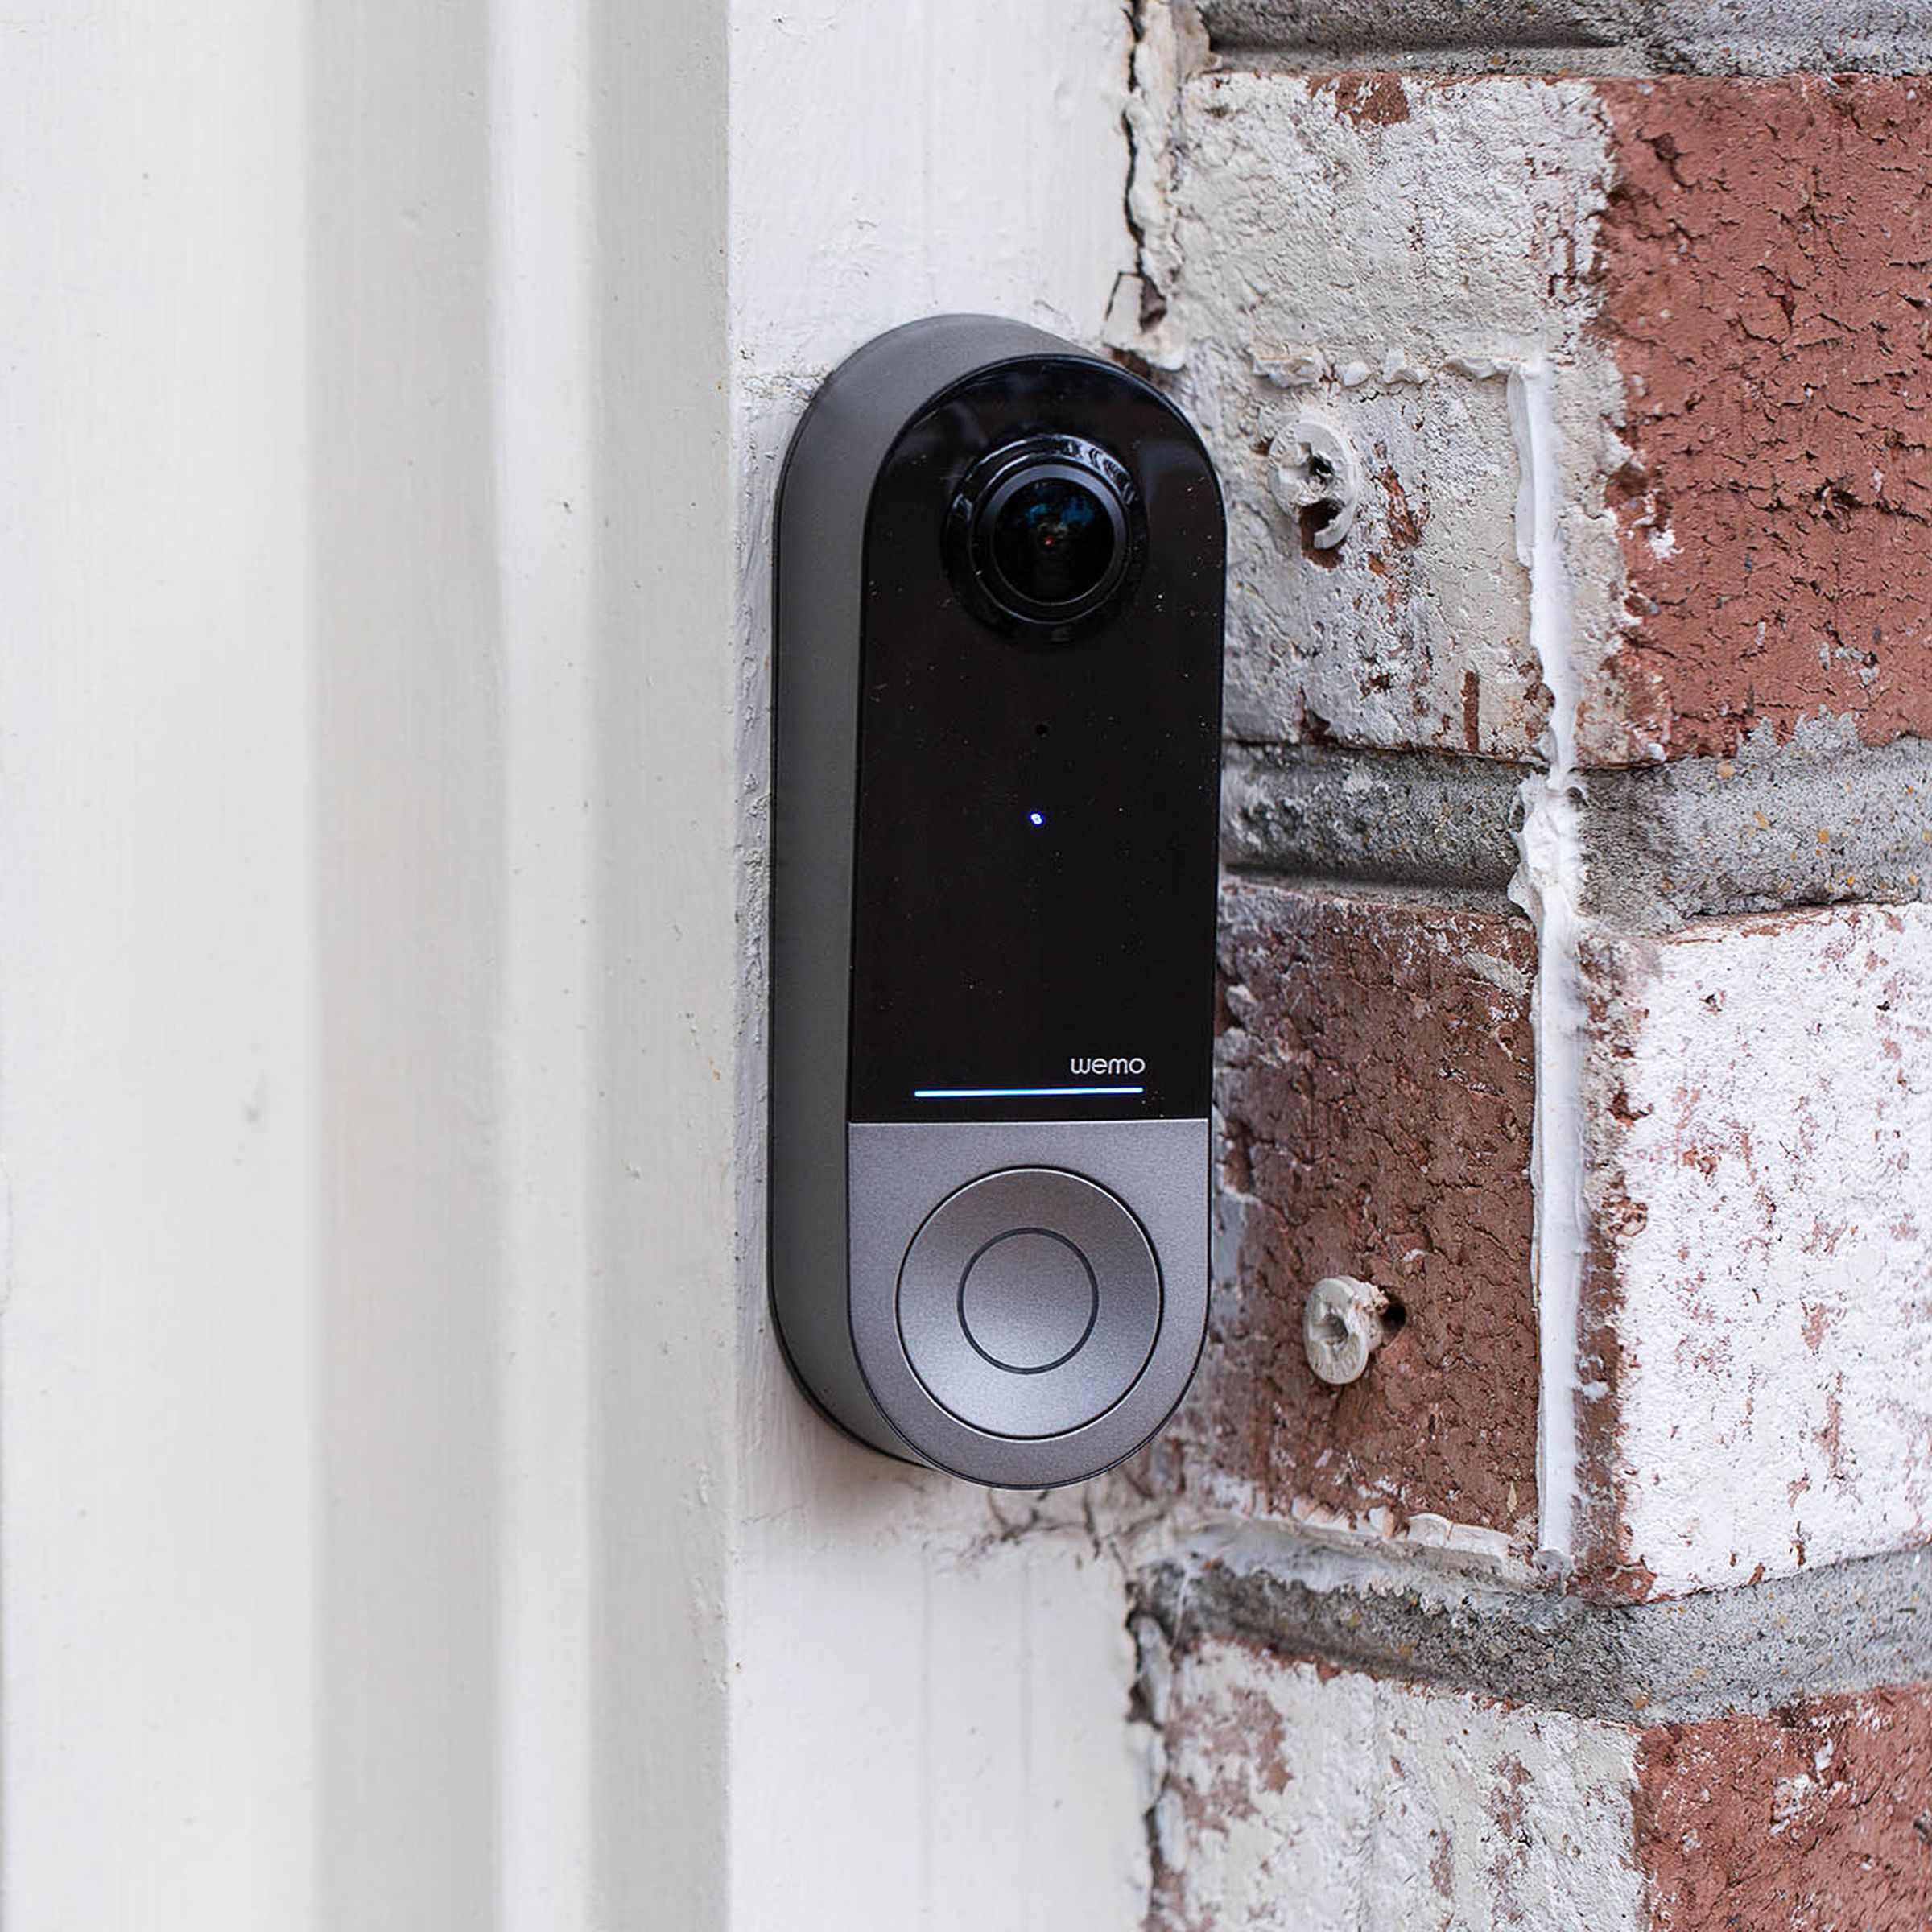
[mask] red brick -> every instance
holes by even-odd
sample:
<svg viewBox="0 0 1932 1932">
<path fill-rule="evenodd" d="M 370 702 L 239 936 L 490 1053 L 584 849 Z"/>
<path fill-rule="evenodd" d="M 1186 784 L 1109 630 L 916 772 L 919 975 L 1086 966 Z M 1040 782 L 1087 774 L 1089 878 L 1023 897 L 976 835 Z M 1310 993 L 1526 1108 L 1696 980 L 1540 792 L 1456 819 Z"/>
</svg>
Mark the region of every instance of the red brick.
<svg viewBox="0 0 1932 1932">
<path fill-rule="evenodd" d="M 1689 78 L 1604 85 L 1612 127 L 1613 184 L 1600 232 L 1600 332 L 1624 380 L 1630 462 L 1610 485 L 1621 529 L 1632 630 L 1617 663 L 1634 755 L 1728 752 L 1762 721 L 1782 735 L 1820 710 L 1855 716 L 1868 742 L 1932 731 L 1932 612 L 1922 585 L 1932 514 L 1932 378 L 1926 357 L 1932 268 L 1932 93 L 1922 81 L 1799 77 L 1761 80 Z"/>
<path fill-rule="evenodd" d="M 1223 961 L 1227 1016 L 1220 1097 L 1228 1141 L 1225 1210 L 1235 1232 L 1232 1280 L 1219 1282 L 1203 1370 L 1166 1455 L 1178 1479 L 1269 1513 L 1327 1513 L 1395 1532 L 1420 1511 L 1526 1542 L 1534 1523 L 1537 1329 L 1530 1277 L 1532 1047 L 1528 1010 L 1535 947 L 1527 923 L 1512 915 L 1239 881 L 1224 902 Z M 1307 1290 L 1327 1274 L 1371 1280 L 1400 1301 L 1406 1319 L 1356 1383 L 1336 1390 L 1307 1368 L 1300 1331 Z"/>
<path fill-rule="evenodd" d="M 1806 1932 L 1921 1932 L 1932 1923 L 1932 1692 L 1922 1686 L 1820 1700 L 1770 1717 L 1738 1716 L 1652 1729 L 1638 1749 L 1637 1845 L 1657 1932 L 1711 1932 L 1732 1926 Z"/>
</svg>

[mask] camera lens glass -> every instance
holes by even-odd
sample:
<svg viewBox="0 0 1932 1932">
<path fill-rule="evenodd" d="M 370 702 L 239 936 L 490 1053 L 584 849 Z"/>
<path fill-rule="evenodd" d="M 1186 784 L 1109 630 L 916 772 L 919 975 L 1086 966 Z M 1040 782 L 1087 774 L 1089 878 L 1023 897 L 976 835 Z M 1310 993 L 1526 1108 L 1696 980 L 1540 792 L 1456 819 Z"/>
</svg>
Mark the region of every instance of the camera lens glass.
<svg viewBox="0 0 1932 1932">
<path fill-rule="evenodd" d="M 1096 444 L 1063 433 L 1042 433 L 997 445 L 981 457 L 959 482 L 949 504 L 944 540 L 948 568 L 967 607 L 990 628 L 1026 643 L 1058 644 L 1088 634 L 1104 625 L 1134 588 L 1145 551 L 1146 518 L 1132 475 L 1116 457 Z"/>
<path fill-rule="evenodd" d="M 988 538 L 991 562 L 1005 584 L 1029 603 L 1043 606 L 1079 605 L 1106 584 L 1114 568 L 1121 535 L 1117 518 L 1092 488 L 1069 477 L 1052 475 L 1021 482 L 997 507 Z"/>
</svg>

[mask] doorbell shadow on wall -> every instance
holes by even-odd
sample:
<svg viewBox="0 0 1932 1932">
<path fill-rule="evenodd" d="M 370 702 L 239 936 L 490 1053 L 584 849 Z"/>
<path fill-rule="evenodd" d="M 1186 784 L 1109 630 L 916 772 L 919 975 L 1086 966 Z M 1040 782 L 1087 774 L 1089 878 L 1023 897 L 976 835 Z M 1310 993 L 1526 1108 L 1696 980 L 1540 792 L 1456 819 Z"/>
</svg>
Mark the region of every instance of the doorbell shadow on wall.
<svg viewBox="0 0 1932 1932">
<path fill-rule="evenodd" d="M 1036 329 L 990 317 L 945 316 L 898 328 L 857 352 L 828 378 L 793 437 L 778 501 L 770 1243 L 771 1300 L 782 1347 L 805 1392 L 831 1419 L 874 1447 L 984 1484 L 1037 1488 L 1096 1476 L 1146 1443 L 1181 1399 L 1199 1354 L 1206 1313 L 1224 528 L 1219 486 L 1198 436 L 1166 399 L 1132 374 Z"/>
</svg>

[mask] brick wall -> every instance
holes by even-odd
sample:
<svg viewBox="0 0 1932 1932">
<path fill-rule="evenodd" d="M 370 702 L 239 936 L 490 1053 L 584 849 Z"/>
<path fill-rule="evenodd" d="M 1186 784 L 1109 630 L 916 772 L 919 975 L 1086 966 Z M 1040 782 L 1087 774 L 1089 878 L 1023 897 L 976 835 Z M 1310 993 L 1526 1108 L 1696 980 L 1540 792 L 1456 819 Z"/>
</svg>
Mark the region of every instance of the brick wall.
<svg viewBox="0 0 1932 1932">
<path fill-rule="evenodd" d="M 1932 8 L 1552 5 L 1461 10 L 1334 0 L 1224 0 L 1205 14 L 1142 0 L 1131 121 L 1140 270 L 1116 299 L 1113 345 L 1169 383 L 1211 439 L 1229 496 L 1232 576 L 1216 1315 L 1197 1389 L 1147 1468 L 1170 1533 L 1137 1584 L 1158 1928 L 1932 1926 Z M 1321 1279 L 1358 1282 L 1368 1366 L 1340 1385 L 1315 1373 L 1303 1322 Z"/>
</svg>

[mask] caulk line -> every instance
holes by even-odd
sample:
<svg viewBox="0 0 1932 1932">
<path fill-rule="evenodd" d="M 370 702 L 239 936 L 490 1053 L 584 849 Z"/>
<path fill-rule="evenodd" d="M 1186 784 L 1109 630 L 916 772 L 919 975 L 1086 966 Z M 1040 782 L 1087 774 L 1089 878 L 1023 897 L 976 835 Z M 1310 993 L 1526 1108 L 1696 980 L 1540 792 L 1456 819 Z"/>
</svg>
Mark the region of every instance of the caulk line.
<svg viewBox="0 0 1932 1932">
<path fill-rule="evenodd" d="M 1530 577 L 1529 639 L 1551 703 L 1546 737 L 1549 769 L 1524 781 L 1520 865 L 1509 892 L 1532 919 L 1538 937 L 1538 972 L 1532 1005 L 1536 1060 L 1532 1156 L 1534 1210 L 1533 1270 L 1538 1321 L 1539 1387 L 1537 1448 L 1539 1566 L 1563 1573 L 1575 1563 L 1578 1496 L 1579 1358 L 1584 1253 L 1583 1080 L 1585 1018 L 1579 960 L 1580 907 L 1583 877 L 1575 742 L 1580 687 L 1571 649 L 1568 586 L 1561 546 L 1562 463 L 1552 372 L 1540 357 L 1510 373 L 1507 393 L 1521 475 L 1516 515 L 1517 552 Z"/>
</svg>

